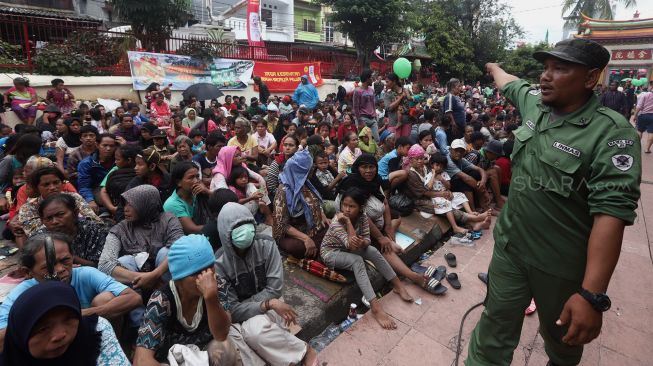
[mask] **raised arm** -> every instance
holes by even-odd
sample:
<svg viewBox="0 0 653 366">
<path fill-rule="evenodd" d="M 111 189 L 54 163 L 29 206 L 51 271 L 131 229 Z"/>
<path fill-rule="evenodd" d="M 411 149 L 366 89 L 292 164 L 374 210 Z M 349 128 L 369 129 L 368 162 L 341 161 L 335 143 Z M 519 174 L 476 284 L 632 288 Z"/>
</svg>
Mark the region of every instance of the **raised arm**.
<svg viewBox="0 0 653 366">
<path fill-rule="evenodd" d="M 509 74 L 502 69 L 499 64 L 495 63 L 487 63 L 485 66 L 487 71 L 493 78 L 497 87 L 501 89 L 508 83 L 512 81 L 518 80 L 519 78 L 513 75 Z"/>
</svg>

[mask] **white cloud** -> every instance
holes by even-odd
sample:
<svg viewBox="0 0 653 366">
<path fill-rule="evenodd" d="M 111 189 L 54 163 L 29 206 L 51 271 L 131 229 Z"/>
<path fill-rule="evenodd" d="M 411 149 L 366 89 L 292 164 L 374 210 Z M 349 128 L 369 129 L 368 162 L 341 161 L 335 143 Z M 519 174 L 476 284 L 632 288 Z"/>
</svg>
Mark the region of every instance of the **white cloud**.
<svg viewBox="0 0 653 366">
<path fill-rule="evenodd" d="M 549 42 L 554 43 L 560 41 L 563 35 L 563 27 L 564 21 L 561 14 L 562 6 L 561 0 L 505 0 L 513 9 L 513 15 L 519 25 L 524 29 L 525 35 L 523 41 L 530 43 L 536 43 L 544 40 L 547 29 L 549 32 Z M 640 13 L 640 18 L 653 18 L 653 1 L 647 0 L 639 0 L 637 6 L 627 9 L 618 4 L 615 19 L 621 20 L 626 19 L 630 19 L 637 9 Z"/>
</svg>

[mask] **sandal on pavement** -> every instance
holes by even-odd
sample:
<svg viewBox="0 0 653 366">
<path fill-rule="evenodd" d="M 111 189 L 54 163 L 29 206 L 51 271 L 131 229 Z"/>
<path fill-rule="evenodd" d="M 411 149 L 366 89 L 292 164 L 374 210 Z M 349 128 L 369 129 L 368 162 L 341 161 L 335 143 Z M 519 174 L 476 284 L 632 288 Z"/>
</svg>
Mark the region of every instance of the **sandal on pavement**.
<svg viewBox="0 0 653 366">
<path fill-rule="evenodd" d="M 537 308 L 535 303 L 534 300 L 535 299 L 531 299 L 530 305 L 525 309 L 525 315 L 531 315 L 535 312 Z"/>
<path fill-rule="evenodd" d="M 448 265 L 453 268 L 457 266 L 457 260 L 455 254 L 451 253 L 446 253 L 444 256 L 445 259 Z"/>
<path fill-rule="evenodd" d="M 446 278 L 447 278 L 447 280 L 451 285 L 454 289 L 459 289 L 461 288 L 461 284 L 456 273 L 449 273 Z"/>
<path fill-rule="evenodd" d="M 447 291 L 447 287 L 443 285 L 442 285 L 440 281 L 433 278 L 429 279 L 425 277 L 425 281 L 423 285 L 423 288 L 428 292 L 435 295 L 442 295 Z"/>
</svg>

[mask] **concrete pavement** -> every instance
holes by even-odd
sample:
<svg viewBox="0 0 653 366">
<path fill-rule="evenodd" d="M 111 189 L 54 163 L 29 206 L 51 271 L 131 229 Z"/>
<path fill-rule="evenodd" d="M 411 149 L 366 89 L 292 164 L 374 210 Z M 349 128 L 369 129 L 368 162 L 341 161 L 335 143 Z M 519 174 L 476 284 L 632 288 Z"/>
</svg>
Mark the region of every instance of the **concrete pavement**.
<svg viewBox="0 0 653 366">
<path fill-rule="evenodd" d="M 445 282 L 449 289 L 444 297 L 431 296 L 412 284 L 408 285 L 411 294 L 422 299 L 422 305 L 404 303 L 392 291 L 381 299 L 387 312 L 393 316 L 398 326 L 394 331 L 383 331 L 368 313 L 320 353 L 320 365 L 381 365 L 388 366 L 421 365 L 448 366 L 453 365 L 458 331 L 463 314 L 474 304 L 483 301 L 486 287 L 477 278 L 477 272 L 486 272 L 494 244 L 490 232 L 485 232 L 483 237 L 476 242 L 476 248 L 451 247 L 447 244 L 438 250 L 426 261 L 425 265 L 447 265 L 442 255 L 451 250 L 458 258 L 458 267 L 446 269 L 457 272 L 463 289 L 455 290 Z M 651 254 L 651 239 L 653 235 L 653 155 L 642 153 L 643 173 L 641 188 L 642 195 L 637 212 L 638 216 L 634 225 L 626 229 L 620 259 L 607 292 L 612 300 L 612 309 L 604 314 L 602 333 L 596 340 L 586 346 L 581 364 L 585 366 L 643 366 L 653 364 L 653 264 Z M 538 332 L 538 320 L 535 314 L 525 319 L 520 342 L 514 354 L 512 365 L 525 366 L 545 366 L 548 359 L 544 351 L 542 339 Z M 476 308 L 468 317 L 463 327 L 461 365 L 466 356 L 469 336 L 480 316 L 482 308 Z"/>
</svg>

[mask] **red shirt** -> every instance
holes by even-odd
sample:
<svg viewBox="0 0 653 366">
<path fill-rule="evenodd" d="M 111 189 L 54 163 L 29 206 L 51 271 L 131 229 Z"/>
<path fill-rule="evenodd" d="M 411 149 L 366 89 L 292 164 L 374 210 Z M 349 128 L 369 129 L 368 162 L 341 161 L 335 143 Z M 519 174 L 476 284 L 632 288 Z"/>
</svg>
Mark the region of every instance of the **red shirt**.
<svg viewBox="0 0 653 366">
<path fill-rule="evenodd" d="M 343 124 L 340 125 L 337 134 L 337 138 L 339 143 L 342 143 L 346 134 L 351 131 L 358 133 L 356 126 L 352 123 L 348 128 Z"/>
<path fill-rule="evenodd" d="M 509 158 L 505 157 L 499 157 L 495 162 L 495 164 L 501 168 L 501 185 L 509 185 L 511 180 L 511 162 Z"/>
</svg>

